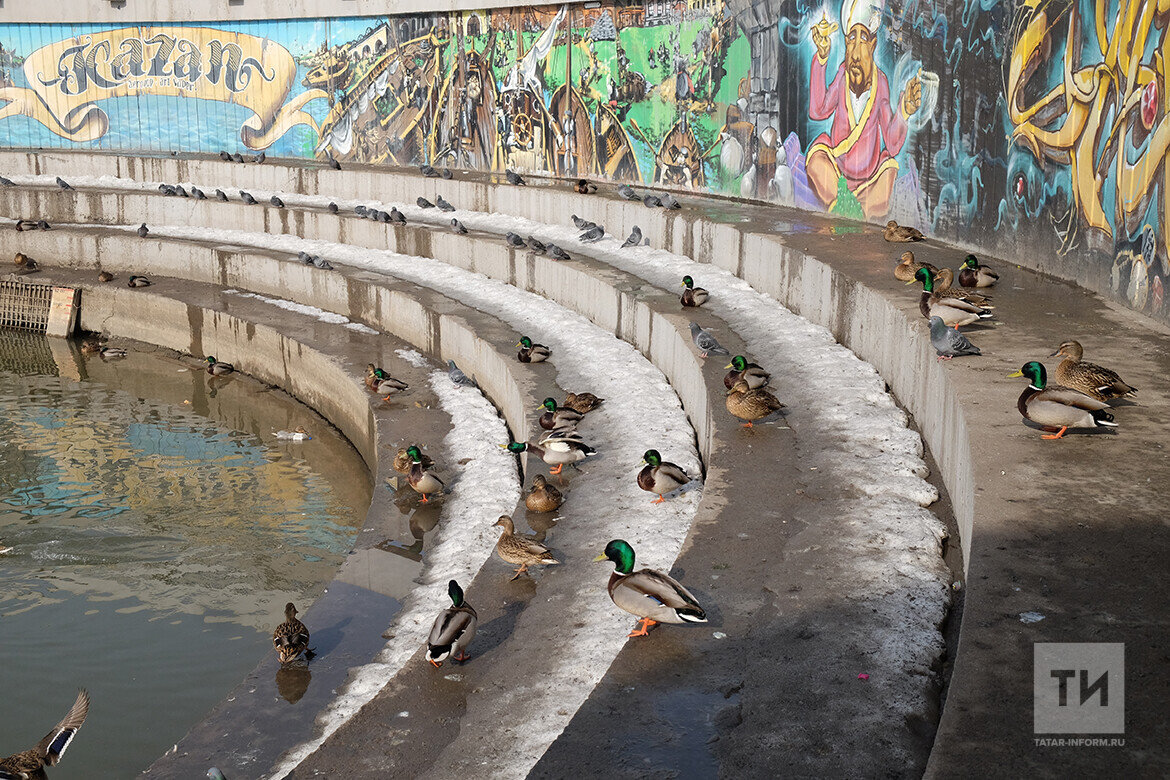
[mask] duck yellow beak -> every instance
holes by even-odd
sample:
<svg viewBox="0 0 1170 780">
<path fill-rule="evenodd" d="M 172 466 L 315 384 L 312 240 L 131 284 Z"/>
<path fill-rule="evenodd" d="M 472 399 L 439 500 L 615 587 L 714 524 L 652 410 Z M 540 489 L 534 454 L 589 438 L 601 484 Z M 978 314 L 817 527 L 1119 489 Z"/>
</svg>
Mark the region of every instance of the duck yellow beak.
<svg viewBox="0 0 1170 780">
<path fill-rule="evenodd" d="M 724 369 L 729 369 L 733 368 L 734 364 L 732 363 L 730 363 L 725 366 L 724 365 Z"/>
<path fill-rule="evenodd" d="M 522 342 L 517 342 L 515 346 L 516 347 L 522 347 Z"/>
<path fill-rule="evenodd" d="M 1022 371 L 1017 370 L 1017 371 L 1006 376 L 1010 377 L 1008 378 L 1022 377 L 1023 375 Z"/>
<path fill-rule="evenodd" d="M 905 283 L 907 287 L 914 284 L 918 281 L 916 279 L 912 279 L 912 280 Z"/>
<path fill-rule="evenodd" d="M 607 556 L 603 553 L 592 559 L 592 562 L 601 562 L 607 560 Z"/>
</svg>

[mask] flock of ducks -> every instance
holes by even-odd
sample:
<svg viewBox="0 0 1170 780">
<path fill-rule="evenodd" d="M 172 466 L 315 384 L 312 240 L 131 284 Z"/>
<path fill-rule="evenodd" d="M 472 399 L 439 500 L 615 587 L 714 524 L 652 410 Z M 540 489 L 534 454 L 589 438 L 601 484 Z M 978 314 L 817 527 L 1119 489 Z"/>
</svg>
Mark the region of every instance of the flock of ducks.
<svg viewBox="0 0 1170 780">
<path fill-rule="evenodd" d="M 1063 357 L 1055 372 L 1056 384 L 1049 384 L 1044 364 L 1031 360 L 1008 377 L 1025 377 L 1029 383 L 1018 399 L 1017 407 L 1022 416 L 1046 432 L 1040 437 L 1048 440 L 1061 439 L 1069 429 L 1114 428 L 1118 426 L 1109 410 L 1113 403 L 1137 393 L 1136 388 L 1124 382 L 1115 371 L 1083 360 L 1083 347 L 1077 340 L 1066 340 L 1049 357 Z M 894 277 L 908 284 L 922 283 L 919 310 L 929 323 L 931 343 L 940 361 L 962 356 L 977 356 L 983 353 L 958 329 L 993 317 L 991 297 L 975 291 L 993 287 L 1000 276 L 969 253 L 958 270 L 959 289 L 952 286 L 956 276 L 951 270 L 916 260 L 912 251 L 905 251 L 894 270 Z M 888 242 L 921 241 L 921 233 L 891 221 L 883 233 Z"/>
</svg>

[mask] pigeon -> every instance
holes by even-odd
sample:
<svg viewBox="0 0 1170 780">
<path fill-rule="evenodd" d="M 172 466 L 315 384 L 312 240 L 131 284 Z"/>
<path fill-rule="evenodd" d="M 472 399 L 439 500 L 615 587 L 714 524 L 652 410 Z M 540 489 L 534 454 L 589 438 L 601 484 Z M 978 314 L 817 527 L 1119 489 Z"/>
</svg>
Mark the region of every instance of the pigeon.
<svg viewBox="0 0 1170 780">
<path fill-rule="evenodd" d="M 3 176 L 0 176 L 0 183 L 4 186 L 12 187 L 17 185 L 13 181 Z"/>
<path fill-rule="evenodd" d="M 336 170 L 341 170 L 341 166 L 340 164 L 333 155 L 331 151 L 327 150 L 327 158 L 331 169 Z"/>
<path fill-rule="evenodd" d="M 532 236 L 529 236 L 527 240 L 529 248 L 531 248 L 534 252 L 543 254 L 546 250 L 546 246 L 541 242 Z"/>
<path fill-rule="evenodd" d="M 39 220 L 37 223 L 37 227 L 41 230 L 46 231 L 51 229 L 51 228 L 48 222 L 44 220 Z"/>
<path fill-rule="evenodd" d="M 659 198 L 649 194 L 647 194 L 642 198 L 643 204 L 649 208 L 662 207 L 662 202 Z"/>
<path fill-rule="evenodd" d="M 35 221 L 19 219 L 17 219 L 15 227 L 18 232 L 22 232 L 25 230 L 29 230 L 36 229 L 37 225 Z"/>
<path fill-rule="evenodd" d="M 455 207 L 439 195 L 436 199 L 436 205 L 441 211 L 448 212 L 456 211 Z"/>
<path fill-rule="evenodd" d="M 578 237 L 581 242 L 595 243 L 604 237 L 605 232 L 603 227 L 599 225 L 596 225 L 586 230 Z"/>
<path fill-rule="evenodd" d="M 663 207 L 673 210 L 677 210 L 682 208 L 681 203 L 676 200 L 670 193 L 665 193 L 660 197 L 660 201 Z"/>
<path fill-rule="evenodd" d="M 453 177 L 453 175 L 449 168 L 444 168 L 441 173 L 441 177 L 446 180 L 451 180 Z"/>
<path fill-rule="evenodd" d="M 432 178 L 439 176 L 438 172 L 433 167 L 428 164 L 423 165 L 419 166 L 419 170 L 425 177 Z"/>
<path fill-rule="evenodd" d="M 449 370 L 449 376 L 454 384 L 470 387 L 477 388 L 478 386 L 474 379 L 469 378 L 463 371 L 459 369 L 453 360 L 448 360 Z"/>
<path fill-rule="evenodd" d="M 59 187 L 64 190 L 73 190 L 72 186 L 67 183 L 64 179 L 59 176 L 56 178 L 56 182 Z"/>
<path fill-rule="evenodd" d="M 240 194 L 241 198 L 246 204 L 253 205 L 257 203 L 256 199 L 250 194 L 246 191 L 240 190 Z"/>
<path fill-rule="evenodd" d="M 311 261 L 315 267 L 325 270 L 332 270 L 335 268 L 326 260 L 319 256 L 314 256 Z"/>
<path fill-rule="evenodd" d="M 332 214 L 338 214 L 339 208 L 336 203 L 330 202 L 328 205 L 328 211 Z"/>
<path fill-rule="evenodd" d="M 570 256 L 558 246 L 554 244 L 548 244 L 546 250 L 548 256 L 558 260 L 569 260 Z"/>
<path fill-rule="evenodd" d="M 571 219 L 578 230 L 584 231 L 597 226 L 597 223 L 585 220 L 574 214 L 571 215 Z"/>
<path fill-rule="evenodd" d="M 376 214 L 376 221 L 386 224 L 390 224 L 391 220 L 390 214 L 382 210 L 378 210 Z"/>
<path fill-rule="evenodd" d="M 525 180 L 518 174 L 509 169 L 505 169 L 505 175 L 506 181 L 510 184 L 517 186 L 525 186 L 526 184 Z"/>
<path fill-rule="evenodd" d="M 697 323 L 691 322 L 690 327 L 693 342 L 700 350 L 703 358 L 711 354 L 728 355 L 729 351 L 720 345 L 715 337 L 708 331 L 699 326 Z"/>
<path fill-rule="evenodd" d="M 270 204 L 276 207 L 282 209 L 286 207 L 282 199 L 274 195 L 270 198 Z"/>
<path fill-rule="evenodd" d="M 222 190 L 217 188 L 215 191 L 215 195 L 216 199 L 222 202 L 227 202 L 229 199 L 227 195 Z"/>
<path fill-rule="evenodd" d="M 308 264 L 312 264 L 314 258 L 310 254 L 302 250 L 297 255 L 298 259 L 303 263 Z"/>
<path fill-rule="evenodd" d="M 216 767 L 212 767 L 207 770 L 206 777 L 209 780 L 227 780 L 226 776 Z"/>
<path fill-rule="evenodd" d="M 390 214 L 391 222 L 402 224 L 406 224 L 406 220 L 403 214 L 396 209 L 396 207 L 392 207 Z"/>
<path fill-rule="evenodd" d="M 146 224 L 143 222 L 137 230 L 137 235 L 141 238 L 146 238 L 149 232 Z"/>
<path fill-rule="evenodd" d="M 416 203 L 421 209 L 426 209 L 434 207 L 434 204 L 421 196 L 417 198 Z"/>
<path fill-rule="evenodd" d="M 464 235 L 468 233 L 468 231 L 464 225 L 457 219 L 453 218 L 451 221 L 451 227 L 453 232 Z"/>
<path fill-rule="evenodd" d="M 133 275 L 129 278 L 127 286 L 133 288 L 138 288 L 152 285 L 149 279 L 143 276 Z"/>
<path fill-rule="evenodd" d="M 160 184 L 158 188 L 160 192 L 166 196 L 173 196 L 177 194 L 174 187 L 164 183 L 165 184 Z"/>
<path fill-rule="evenodd" d="M 981 355 L 980 349 L 972 344 L 966 336 L 958 331 L 947 326 L 941 317 L 933 316 L 929 321 L 931 343 L 938 355 L 937 360 L 948 360 L 958 356 L 975 355 Z"/>
<path fill-rule="evenodd" d="M 201 200 L 206 200 L 207 198 L 204 192 L 200 189 L 196 187 L 191 187 L 191 193 L 196 199 Z"/>
<path fill-rule="evenodd" d="M 262 151 L 253 158 L 253 162 L 260 164 L 264 163 L 266 159 L 266 153 Z"/>
<path fill-rule="evenodd" d="M 232 158 L 230 154 L 225 150 L 221 150 L 219 154 L 222 161 L 227 162 L 231 162 Z"/>
<path fill-rule="evenodd" d="M 505 238 L 510 245 L 517 248 L 522 248 L 526 247 L 526 242 L 518 235 L 512 232 L 507 232 Z"/>
<path fill-rule="evenodd" d="M 237 152 L 233 156 L 233 160 L 238 163 L 243 163 L 244 160 L 241 154 Z"/>
<path fill-rule="evenodd" d="M 619 186 L 617 191 L 620 197 L 626 200 L 635 201 L 641 199 L 629 185 L 624 184 Z"/>
<path fill-rule="evenodd" d="M 639 227 L 634 225 L 629 236 L 621 246 L 622 249 L 641 245 L 643 238 L 642 232 Z"/>
<path fill-rule="evenodd" d="M 368 209 L 363 205 L 359 205 L 354 208 L 354 213 L 360 216 L 365 217 L 367 213 Z"/>
<path fill-rule="evenodd" d="M 180 185 L 175 185 L 174 189 L 176 193 L 180 196 L 185 198 L 189 198 L 190 194 Z"/>
</svg>

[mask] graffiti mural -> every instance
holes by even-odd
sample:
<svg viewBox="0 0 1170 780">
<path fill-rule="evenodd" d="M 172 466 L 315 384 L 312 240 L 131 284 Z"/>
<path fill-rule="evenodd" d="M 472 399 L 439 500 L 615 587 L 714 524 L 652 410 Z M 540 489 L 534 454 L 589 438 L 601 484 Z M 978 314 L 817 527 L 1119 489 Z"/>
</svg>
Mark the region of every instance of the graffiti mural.
<svg viewBox="0 0 1170 780">
<path fill-rule="evenodd" d="M 1164 315 L 1170 140 L 1165 83 L 1170 0 L 726 0 L 604 0 L 590 3 L 389 16 L 173 25 L 0 25 L 0 145 L 147 152 L 258 152 L 285 157 L 497 171 L 507 168 L 568 178 L 588 177 L 721 193 L 880 223 L 890 218 L 940 236 L 1011 253 L 1022 251 L 1053 257 L 1063 273 L 1096 280 L 1132 306 Z"/>
</svg>

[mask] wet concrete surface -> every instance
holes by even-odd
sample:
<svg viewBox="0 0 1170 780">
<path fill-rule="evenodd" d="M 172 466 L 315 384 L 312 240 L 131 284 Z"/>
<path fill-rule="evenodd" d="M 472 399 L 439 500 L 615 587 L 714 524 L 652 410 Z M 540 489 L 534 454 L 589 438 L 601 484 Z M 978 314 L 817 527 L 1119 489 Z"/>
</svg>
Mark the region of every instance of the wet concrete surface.
<svg viewBox="0 0 1170 780">
<path fill-rule="evenodd" d="M 977 492 L 976 513 L 960 651 L 929 776 L 969 776 L 972 767 L 993 767 L 1000 773 L 1053 776 L 1075 770 L 1152 777 L 1167 771 L 1165 683 L 1156 671 L 1163 666 L 1168 606 L 1160 574 L 1169 546 L 1164 512 L 1168 467 L 1166 456 L 1165 377 L 1170 364 L 1165 330 L 1156 323 L 1067 283 L 986 257 L 1004 277 L 994 294 L 998 325 L 970 331 L 986 356 L 947 365 L 949 381 L 961 396 L 972 430 Z M 1131 680 L 1127 690 L 1127 746 L 1123 749 L 1045 749 L 1034 745 L 1031 723 L 1031 646 L 1034 641 L 1125 641 Z M 1086 345 L 1086 359 L 1116 368 L 1141 391 L 1136 405 L 1116 410 L 1121 427 L 1115 435 L 1072 435 L 1059 442 L 1041 441 L 1037 432 L 1022 425 L 1014 403 L 1023 385 L 1004 376 L 1028 359 L 1040 359 L 1070 336 Z M 891 271 L 903 247 L 884 243 L 875 229 L 797 213 L 781 222 L 758 207 L 710 206 L 755 229 L 793 231 L 785 242 L 882 292 L 916 322 L 917 294 L 894 280 Z M 920 259 L 955 267 L 964 253 L 927 241 L 912 247 Z M 1018 615 L 1032 609 L 1046 615 L 1039 623 L 1023 624 Z M 819 750 L 831 760 L 834 746 L 826 739 Z M 768 733 L 761 727 L 755 733 L 763 745 Z M 688 208 L 708 208 L 686 199 Z M 781 733 L 770 749 L 782 747 Z"/>
</svg>

